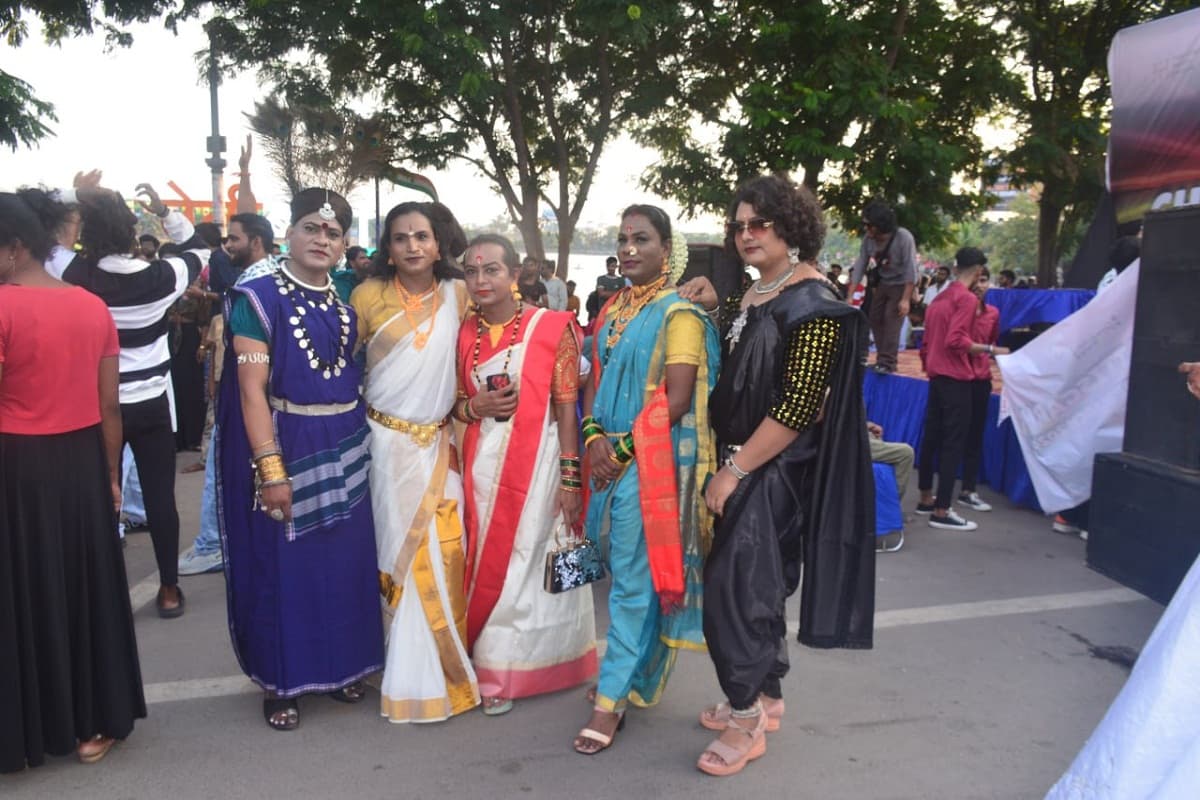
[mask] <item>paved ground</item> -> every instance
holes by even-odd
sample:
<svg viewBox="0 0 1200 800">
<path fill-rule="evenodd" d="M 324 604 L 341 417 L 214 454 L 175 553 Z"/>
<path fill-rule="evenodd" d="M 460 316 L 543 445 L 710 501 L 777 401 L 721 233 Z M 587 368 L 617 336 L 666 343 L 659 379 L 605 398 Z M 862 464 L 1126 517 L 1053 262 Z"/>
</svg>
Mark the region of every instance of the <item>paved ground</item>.
<svg viewBox="0 0 1200 800">
<path fill-rule="evenodd" d="M 730 791 L 730 796 L 909 799 L 1040 798 L 1067 766 L 1124 682 L 1130 660 L 1148 636 L 1163 608 L 1085 568 L 1083 541 L 1049 532 L 1048 520 L 992 496 L 995 512 L 973 515 L 984 524 L 971 534 L 934 531 L 916 517 L 902 552 L 879 556 L 876 648 L 871 651 L 813 651 L 792 643 L 792 672 L 784 687 L 789 708 L 781 732 L 770 736 L 767 756 L 725 783 L 698 773 L 693 764 L 710 737 L 696 722 L 697 711 L 719 695 L 710 662 L 703 655 L 683 654 L 660 707 L 634 711 L 612 749 L 590 759 L 572 752 L 569 741 L 589 715 L 580 689 L 518 703 L 508 716 L 487 719 L 477 711 L 434 726 L 389 725 L 377 716 L 376 694 L 357 707 L 318 698 L 301 700 L 302 726 L 296 733 L 273 733 L 262 720 L 259 697 L 237 669 L 225 624 L 224 581 L 219 574 L 183 579 L 190 610 L 178 621 L 159 620 L 149 602 L 155 586 L 151 546 L 145 533 L 132 535 L 126 552 L 150 715 L 98 766 L 84 767 L 71 758 L 55 759 L 42 768 L 0 778 L 0 796 L 7 798 L 365 798 L 627 797 L 684 798 Z M 202 474 L 178 476 L 185 547 L 195 533 Z"/>
</svg>

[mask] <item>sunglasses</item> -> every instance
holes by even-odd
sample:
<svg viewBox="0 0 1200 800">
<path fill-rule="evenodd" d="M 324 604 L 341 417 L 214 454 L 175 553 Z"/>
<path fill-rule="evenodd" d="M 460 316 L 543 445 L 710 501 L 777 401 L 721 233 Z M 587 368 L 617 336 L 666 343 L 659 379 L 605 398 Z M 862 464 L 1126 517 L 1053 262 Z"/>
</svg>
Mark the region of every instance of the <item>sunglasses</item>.
<svg viewBox="0 0 1200 800">
<path fill-rule="evenodd" d="M 774 222 L 763 217 L 755 217 L 746 221 L 731 221 L 726 224 L 726 232 L 728 236 L 735 237 L 748 229 L 753 233 L 761 233 L 773 226 Z"/>
</svg>

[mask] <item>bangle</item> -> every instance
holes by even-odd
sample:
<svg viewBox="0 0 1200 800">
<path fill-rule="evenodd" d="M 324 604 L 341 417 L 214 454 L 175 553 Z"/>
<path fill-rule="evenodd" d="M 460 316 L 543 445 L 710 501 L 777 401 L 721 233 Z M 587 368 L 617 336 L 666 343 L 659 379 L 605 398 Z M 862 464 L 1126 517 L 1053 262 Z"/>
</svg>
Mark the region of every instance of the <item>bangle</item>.
<svg viewBox="0 0 1200 800">
<path fill-rule="evenodd" d="M 624 465 L 633 460 L 635 455 L 633 437 L 631 433 L 617 439 L 613 444 L 614 450 L 620 464 Z"/>
<path fill-rule="evenodd" d="M 281 454 L 274 452 L 257 457 L 254 461 L 254 466 L 260 482 L 265 483 L 273 481 L 285 480 L 288 476 Z"/>
<path fill-rule="evenodd" d="M 740 468 L 734 460 L 731 454 L 725 461 L 724 463 L 734 475 L 739 482 L 749 476 L 750 473 Z"/>
<path fill-rule="evenodd" d="M 592 442 L 597 440 L 606 438 L 606 434 L 602 433 L 593 433 L 585 439 L 584 444 L 585 448 L 590 446 Z"/>
<path fill-rule="evenodd" d="M 995 349 L 994 345 L 989 344 L 988 347 L 988 351 L 987 351 L 989 355 L 994 355 L 995 353 Z"/>
</svg>

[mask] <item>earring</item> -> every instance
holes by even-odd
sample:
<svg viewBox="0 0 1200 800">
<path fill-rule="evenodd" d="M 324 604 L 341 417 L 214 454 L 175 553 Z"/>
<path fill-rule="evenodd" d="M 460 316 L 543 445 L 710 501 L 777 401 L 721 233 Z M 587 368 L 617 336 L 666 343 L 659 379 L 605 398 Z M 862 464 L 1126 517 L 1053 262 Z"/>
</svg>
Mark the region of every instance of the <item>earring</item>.
<svg viewBox="0 0 1200 800">
<path fill-rule="evenodd" d="M 799 264 L 799 247 L 790 247 L 787 249 L 789 265 L 793 267 Z"/>
<path fill-rule="evenodd" d="M 510 291 L 514 300 L 518 303 L 522 302 L 523 297 L 516 282 L 511 284 Z"/>
</svg>

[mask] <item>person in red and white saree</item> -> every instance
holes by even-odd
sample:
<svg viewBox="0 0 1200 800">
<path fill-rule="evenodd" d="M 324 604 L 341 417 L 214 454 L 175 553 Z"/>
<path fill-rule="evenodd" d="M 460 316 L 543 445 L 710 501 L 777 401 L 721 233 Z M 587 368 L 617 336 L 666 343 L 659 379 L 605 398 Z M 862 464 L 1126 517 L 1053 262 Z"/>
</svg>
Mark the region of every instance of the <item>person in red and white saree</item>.
<svg viewBox="0 0 1200 800">
<path fill-rule="evenodd" d="M 466 285 L 475 308 L 461 326 L 457 347 L 460 395 L 454 415 L 467 425 L 462 447 L 467 538 L 467 643 L 477 675 L 485 714 L 496 715 L 511 710 L 513 698 L 561 690 L 588 681 L 597 671 L 593 606 L 590 585 L 553 595 L 542 588 L 547 554 L 568 539 L 578 525 L 582 502 L 576 406 L 579 382 L 580 332 L 571 314 L 526 305 L 515 288 L 521 262 L 511 243 L 501 235 L 483 234 L 472 241 L 462 259 Z"/>
</svg>

